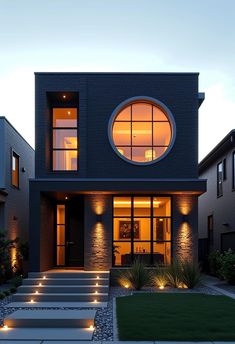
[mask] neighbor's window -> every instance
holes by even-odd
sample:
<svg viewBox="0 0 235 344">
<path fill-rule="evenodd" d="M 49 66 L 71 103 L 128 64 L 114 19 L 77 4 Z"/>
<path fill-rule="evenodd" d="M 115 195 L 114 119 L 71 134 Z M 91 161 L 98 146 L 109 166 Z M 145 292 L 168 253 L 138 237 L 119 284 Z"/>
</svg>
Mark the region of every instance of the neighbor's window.
<svg viewBox="0 0 235 344">
<path fill-rule="evenodd" d="M 122 196 L 113 197 L 113 265 L 118 266 L 129 266 L 136 258 L 142 260 L 146 265 L 157 264 L 169 264 L 171 260 L 171 201 L 170 197 L 131 196 L 124 197 Z"/>
<path fill-rule="evenodd" d="M 233 179 L 232 183 L 233 185 L 233 189 L 235 189 L 235 152 L 233 152 L 233 172 L 232 170 L 233 174 Z"/>
<path fill-rule="evenodd" d="M 77 108 L 53 108 L 53 171 L 72 171 L 77 170 L 78 166 L 78 143 L 77 112 Z"/>
<path fill-rule="evenodd" d="M 217 166 L 217 196 L 219 197 L 223 195 L 223 164 L 221 161 Z"/>
<path fill-rule="evenodd" d="M 19 188 L 19 156 L 14 152 L 12 152 L 12 185 L 18 188 Z"/>
<path fill-rule="evenodd" d="M 172 129 L 171 124 L 167 115 L 160 107 L 155 104 L 140 101 L 131 104 L 125 107 L 118 113 L 113 122 L 112 131 L 112 138 L 115 146 L 120 155 L 131 161 L 139 163 L 147 163 L 158 159 L 165 153 L 171 143 L 172 135 Z"/>
</svg>

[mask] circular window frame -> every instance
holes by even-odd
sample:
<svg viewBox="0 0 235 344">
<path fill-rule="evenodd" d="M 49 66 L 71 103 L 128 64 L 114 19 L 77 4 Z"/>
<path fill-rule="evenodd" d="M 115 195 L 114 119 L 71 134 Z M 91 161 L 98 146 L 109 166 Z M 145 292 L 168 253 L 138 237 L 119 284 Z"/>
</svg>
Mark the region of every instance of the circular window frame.
<svg viewBox="0 0 235 344">
<path fill-rule="evenodd" d="M 128 163 L 138 166 L 145 166 L 154 164 L 160 161 L 166 157 L 170 152 L 174 145 L 176 137 L 176 126 L 174 118 L 172 113 L 166 105 L 157 99 L 151 97 L 145 96 L 136 96 L 125 100 L 118 105 L 113 111 L 110 117 L 108 125 L 108 136 L 109 142 L 112 148 L 119 158 Z M 170 143 L 168 147 L 164 153 L 158 158 L 154 160 L 146 162 L 141 162 L 133 161 L 127 158 L 119 152 L 114 143 L 112 129 L 113 131 L 113 125 L 117 116 L 121 110 L 130 105 L 137 102 L 145 102 L 156 106 L 161 108 L 167 117 L 169 121 L 171 128 L 172 133 Z"/>
</svg>

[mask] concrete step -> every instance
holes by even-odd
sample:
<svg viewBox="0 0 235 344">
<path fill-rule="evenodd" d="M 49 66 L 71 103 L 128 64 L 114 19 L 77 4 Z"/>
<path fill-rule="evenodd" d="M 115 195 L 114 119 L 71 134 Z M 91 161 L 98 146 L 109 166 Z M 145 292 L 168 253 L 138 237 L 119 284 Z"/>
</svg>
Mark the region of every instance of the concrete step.
<svg viewBox="0 0 235 344">
<path fill-rule="evenodd" d="M 94 286 L 90 286 L 82 285 L 84 286 L 74 285 L 46 285 L 40 286 L 34 285 L 36 286 L 30 285 L 24 285 L 17 288 L 17 293 L 35 293 L 35 291 L 38 291 L 38 293 L 90 293 L 95 294 L 96 292 L 101 293 L 108 293 L 109 291 L 109 287 L 107 286 L 98 286 L 92 285 Z"/>
<path fill-rule="evenodd" d="M 62 328 L 89 328 L 90 326 L 94 326 L 94 320 L 96 312 L 95 310 L 33 310 L 18 310 L 8 315 L 4 320 L 4 324 L 10 328 Z"/>
<path fill-rule="evenodd" d="M 93 334 L 93 330 L 85 328 L 86 329 L 76 328 L 20 328 L 11 328 L 8 330 L 0 330 L 0 343 L 4 340 L 8 341 L 12 340 L 25 341 L 26 344 L 28 340 L 41 340 L 39 341 L 48 340 L 53 340 L 58 342 L 63 341 L 75 340 L 78 341 L 91 341 Z"/>
<path fill-rule="evenodd" d="M 23 280 L 23 285 L 39 285 L 40 282 L 43 285 L 96 285 L 98 282 L 98 285 L 109 285 L 109 278 L 98 278 L 100 279 L 94 278 L 66 278 L 68 277 L 60 278 L 48 278 L 44 279 L 40 277 L 41 278 L 27 278 Z"/>
<path fill-rule="evenodd" d="M 50 271 L 40 272 L 29 272 L 28 277 L 31 278 L 44 278 L 42 277 L 51 278 L 93 278 L 97 279 L 104 278 L 109 278 L 109 271 L 72 271 L 74 272 L 68 271 L 63 271 L 59 272 L 58 270 L 53 271 L 49 270 Z"/>
<path fill-rule="evenodd" d="M 90 302 L 73 302 L 75 301 L 68 302 L 64 302 L 56 301 L 52 302 L 48 301 L 49 302 L 33 302 L 35 303 L 27 302 L 12 302 L 4 306 L 7 308 L 35 308 L 48 308 L 46 309 L 53 308 L 95 308 L 93 309 L 99 308 L 103 308 L 107 307 L 107 302 L 96 302 L 98 303 Z"/>
<path fill-rule="evenodd" d="M 37 293 L 39 294 L 33 293 L 17 293 L 12 296 L 12 300 L 13 302 L 17 302 L 21 301 L 30 302 L 32 299 L 34 302 L 45 301 L 62 301 L 60 302 L 66 301 L 70 301 L 89 302 L 102 301 L 107 301 L 108 299 L 108 293 L 100 293 L 96 294 L 92 293 Z"/>
</svg>

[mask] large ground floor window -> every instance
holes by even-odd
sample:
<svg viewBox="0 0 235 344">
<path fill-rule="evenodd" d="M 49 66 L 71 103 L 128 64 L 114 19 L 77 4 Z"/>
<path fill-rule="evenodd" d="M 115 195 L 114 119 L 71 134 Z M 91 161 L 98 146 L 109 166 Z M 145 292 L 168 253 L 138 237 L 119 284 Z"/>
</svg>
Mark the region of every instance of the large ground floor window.
<svg viewBox="0 0 235 344">
<path fill-rule="evenodd" d="M 113 198 L 113 266 L 128 266 L 137 258 L 141 259 L 146 265 L 159 264 L 168 264 L 171 260 L 171 197 L 146 196 L 118 196 Z"/>
</svg>

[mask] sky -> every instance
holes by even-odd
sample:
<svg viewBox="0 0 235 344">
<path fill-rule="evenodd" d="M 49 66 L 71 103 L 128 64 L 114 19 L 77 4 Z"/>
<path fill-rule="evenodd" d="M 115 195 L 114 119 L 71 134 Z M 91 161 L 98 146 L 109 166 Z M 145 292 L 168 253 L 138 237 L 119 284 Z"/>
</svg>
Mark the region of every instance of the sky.
<svg viewBox="0 0 235 344">
<path fill-rule="evenodd" d="M 91 0 L 0 0 L 0 116 L 5 116 L 34 148 L 34 72 L 47 71 L 102 72 L 199 72 L 199 92 L 205 92 L 205 100 L 199 111 L 199 161 L 235 126 L 235 0 Z"/>
</svg>

